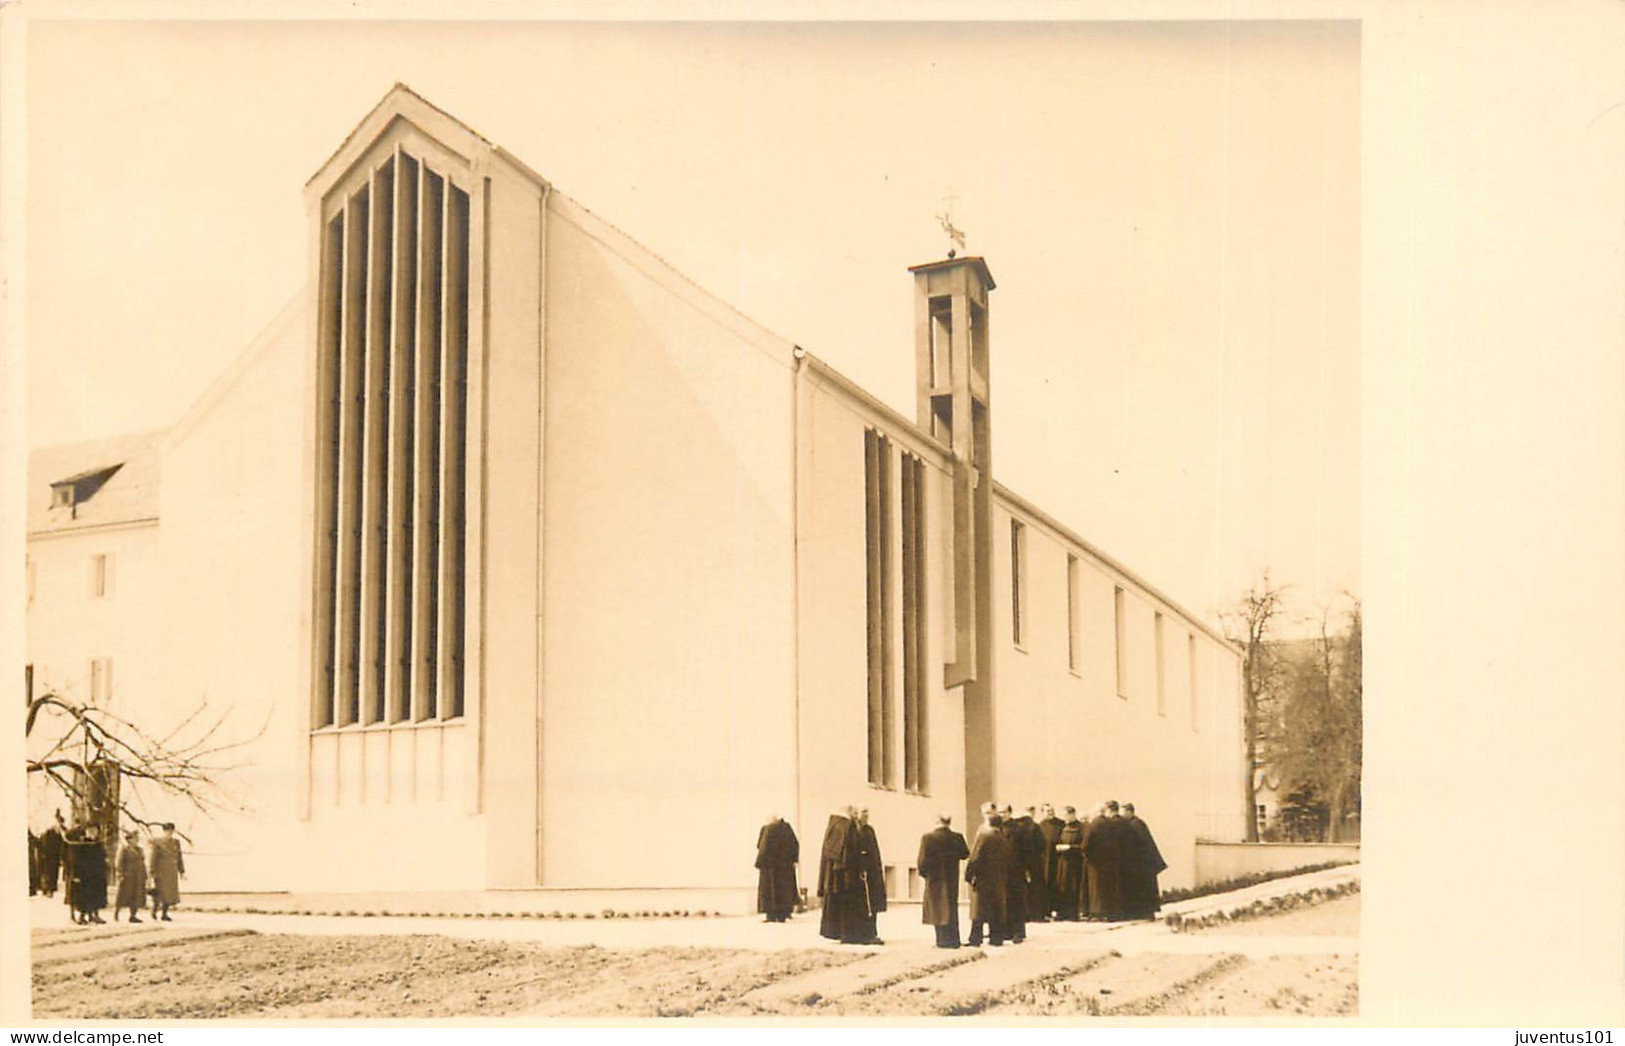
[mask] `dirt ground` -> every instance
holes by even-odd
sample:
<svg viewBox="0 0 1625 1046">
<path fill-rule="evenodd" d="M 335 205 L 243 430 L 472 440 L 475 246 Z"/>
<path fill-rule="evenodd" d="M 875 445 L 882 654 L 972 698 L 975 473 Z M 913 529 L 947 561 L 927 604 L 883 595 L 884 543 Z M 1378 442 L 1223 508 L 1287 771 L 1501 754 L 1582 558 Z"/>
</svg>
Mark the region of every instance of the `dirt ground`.
<svg viewBox="0 0 1625 1046">
<path fill-rule="evenodd" d="M 1358 936 L 1359 898 L 1353 896 L 1308 909 L 1201 931 L 1215 948 L 1201 952 L 1118 951 L 1109 932 L 1062 947 L 1039 946 L 1040 926 L 1027 946 L 943 951 L 921 944 L 854 949 L 605 948 L 429 935 L 312 936 L 205 927 L 36 929 L 33 934 L 35 1017 L 113 1019 L 244 1018 L 634 1017 L 1215 1016 L 1352 1016 L 1358 1009 L 1358 958 L 1350 954 L 1260 954 L 1261 937 Z M 1224 947 L 1225 936 L 1238 937 L 1234 952 Z"/>
</svg>

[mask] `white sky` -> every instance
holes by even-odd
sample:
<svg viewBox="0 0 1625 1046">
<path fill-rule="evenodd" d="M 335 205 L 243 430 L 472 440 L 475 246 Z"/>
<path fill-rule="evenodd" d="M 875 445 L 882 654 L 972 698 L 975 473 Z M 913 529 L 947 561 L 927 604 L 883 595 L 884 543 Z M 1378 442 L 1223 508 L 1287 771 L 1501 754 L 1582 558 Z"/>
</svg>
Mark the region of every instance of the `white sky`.
<svg viewBox="0 0 1625 1046">
<path fill-rule="evenodd" d="M 37 445 L 171 424 L 302 285 L 307 258 L 302 184 L 395 81 L 405 82 L 748 315 L 821 357 L 911 417 L 913 412 L 911 264 L 940 258 L 946 246 L 933 218 L 951 188 L 957 221 L 1000 283 L 992 302 L 994 453 L 997 477 L 1200 614 L 1229 602 L 1266 565 L 1306 603 L 1360 587 L 1360 32 L 1354 23 L 706 25 L 33 22 L 27 48 L 29 443 Z"/>
</svg>

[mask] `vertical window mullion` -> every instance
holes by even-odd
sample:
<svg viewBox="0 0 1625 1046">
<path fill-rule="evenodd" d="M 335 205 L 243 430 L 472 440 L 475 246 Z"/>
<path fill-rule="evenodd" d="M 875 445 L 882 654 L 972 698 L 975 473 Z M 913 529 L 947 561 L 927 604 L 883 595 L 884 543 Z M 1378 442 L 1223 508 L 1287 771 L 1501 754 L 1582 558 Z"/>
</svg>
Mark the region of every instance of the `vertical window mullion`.
<svg viewBox="0 0 1625 1046">
<path fill-rule="evenodd" d="M 336 718 L 337 655 L 335 605 L 337 590 L 337 566 L 340 441 L 340 419 L 342 411 L 342 361 L 340 344 L 343 319 L 344 214 L 342 210 L 324 224 L 321 248 L 318 312 L 317 381 L 317 465 L 315 511 L 315 550 L 313 615 L 314 659 L 312 706 L 312 725 L 317 728 L 334 725 Z"/>
<path fill-rule="evenodd" d="M 385 687 L 388 722 L 398 722 L 409 717 L 411 647 L 413 418 L 415 305 L 417 190 L 416 163 L 406 154 L 397 150 L 393 200 L 395 234 L 392 241 L 391 334 L 387 530 L 388 536 L 387 627 Z"/>
<path fill-rule="evenodd" d="M 413 626 L 412 631 L 413 657 L 412 688 L 413 718 L 419 721 L 436 717 L 436 616 L 438 597 L 439 426 L 440 416 L 441 241 L 444 180 L 420 164 L 417 287 L 418 302 L 415 447 L 414 452 Z"/>
<path fill-rule="evenodd" d="M 387 537 L 387 448 L 389 397 L 389 285 L 392 267 L 390 243 L 393 208 L 393 160 L 371 174 L 367 239 L 366 323 L 363 340 L 363 437 L 360 599 L 360 720 L 365 723 L 381 722 L 385 719 L 385 624 L 387 617 L 385 581 Z"/>
<path fill-rule="evenodd" d="M 466 389 L 468 242 L 469 218 L 468 196 L 449 181 L 445 183 L 443 228 L 442 327 L 441 461 L 439 621 L 439 715 L 446 719 L 462 715 L 463 559 L 463 487 L 466 428 Z"/>
<path fill-rule="evenodd" d="M 349 199 L 346 211 L 344 265 L 339 477 L 338 492 L 338 574 L 335 586 L 338 676 L 336 689 L 337 725 L 350 725 L 358 720 L 360 556 L 359 541 L 361 527 L 360 510 L 363 489 L 362 450 L 363 361 L 366 302 L 367 189 L 362 189 Z"/>
</svg>

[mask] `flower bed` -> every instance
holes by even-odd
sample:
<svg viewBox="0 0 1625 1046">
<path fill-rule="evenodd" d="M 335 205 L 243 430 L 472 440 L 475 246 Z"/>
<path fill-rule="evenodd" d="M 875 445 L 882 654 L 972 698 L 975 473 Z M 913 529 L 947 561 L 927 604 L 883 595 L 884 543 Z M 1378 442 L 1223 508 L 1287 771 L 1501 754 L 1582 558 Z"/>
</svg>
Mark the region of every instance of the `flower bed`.
<svg viewBox="0 0 1625 1046">
<path fill-rule="evenodd" d="M 1186 932 L 1223 924 L 1244 921 L 1314 906 L 1360 892 L 1360 882 L 1356 878 L 1329 886 L 1318 886 L 1272 898 L 1255 900 L 1248 904 L 1188 914 L 1171 914 L 1165 917 L 1165 924 L 1174 932 Z"/>
</svg>

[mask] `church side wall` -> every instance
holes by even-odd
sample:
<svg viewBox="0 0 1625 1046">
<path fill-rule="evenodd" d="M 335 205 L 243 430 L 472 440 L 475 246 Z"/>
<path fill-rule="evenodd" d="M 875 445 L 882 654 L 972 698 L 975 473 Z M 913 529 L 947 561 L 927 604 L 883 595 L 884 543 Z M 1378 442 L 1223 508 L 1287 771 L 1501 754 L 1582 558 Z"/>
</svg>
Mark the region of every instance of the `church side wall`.
<svg viewBox="0 0 1625 1046">
<path fill-rule="evenodd" d="M 812 895 L 816 886 L 820 843 L 829 814 L 848 804 L 869 807 L 885 864 L 895 869 L 888 884 L 892 897 L 919 896 L 917 879 L 912 877 L 920 836 L 934 826 L 938 813 L 952 814 L 955 828 L 966 834 L 963 706 L 959 691 L 942 688 L 952 617 L 949 579 L 952 526 L 949 476 L 932 463 L 925 470 L 927 570 L 924 643 L 927 756 L 925 787 L 913 792 L 905 788 L 901 676 L 896 677 L 891 745 L 895 776 L 893 788 L 869 784 L 867 717 L 868 684 L 865 429 L 890 430 L 892 469 L 893 610 L 899 623 L 894 636 L 892 661 L 899 674 L 902 666 L 899 461 L 903 433 L 851 397 L 807 373 L 801 403 L 799 592 L 801 785 L 799 803 L 803 883 Z"/>
<path fill-rule="evenodd" d="M 540 785 L 542 886 L 738 888 L 741 907 L 753 900 L 755 843 L 760 824 L 773 812 L 790 818 L 793 795 L 792 360 L 788 345 L 754 339 L 662 265 L 568 201 L 554 195 L 548 211 L 546 282 L 545 463 Z"/>
<path fill-rule="evenodd" d="M 171 811 L 180 831 L 189 836 L 186 889 L 221 891 L 289 889 L 299 873 L 294 831 L 294 769 L 298 730 L 300 623 L 308 596 L 298 572 L 303 447 L 299 436 L 303 406 L 301 325 L 286 324 L 218 400 L 174 437 L 162 461 L 163 640 L 158 678 L 165 713 L 173 722 L 205 700 L 211 713 L 228 712 L 221 739 L 250 739 L 244 747 L 223 754 L 218 761 L 236 766 L 220 782 L 242 810 L 206 820 L 179 806 Z"/>
<path fill-rule="evenodd" d="M 1160 882 L 1165 889 L 1193 884 L 1196 839 L 1241 839 L 1245 826 L 1242 794 L 1240 712 L 1235 653 L 1133 582 L 1040 523 L 999 504 L 994 511 L 995 701 L 995 780 L 1000 802 L 1094 807 L 1106 799 L 1135 802 L 1139 815 L 1149 824 L 1170 867 Z M 1013 633 L 1012 518 L 1025 528 L 1022 568 L 1022 637 L 1018 646 Z M 1068 554 L 1077 558 L 1076 656 L 1069 656 Z M 1118 686 L 1116 589 L 1123 590 L 1123 674 Z M 1156 615 L 1162 613 L 1162 697 L 1158 698 Z"/>
</svg>

